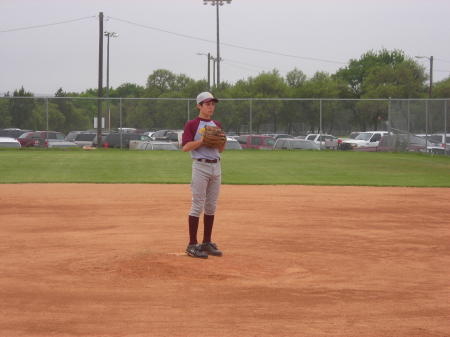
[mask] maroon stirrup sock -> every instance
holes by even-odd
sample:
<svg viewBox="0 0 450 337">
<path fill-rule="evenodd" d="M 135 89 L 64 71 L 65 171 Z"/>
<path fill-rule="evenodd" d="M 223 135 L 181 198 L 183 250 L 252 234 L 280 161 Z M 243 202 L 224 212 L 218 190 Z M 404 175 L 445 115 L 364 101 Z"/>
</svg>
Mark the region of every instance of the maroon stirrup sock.
<svg viewBox="0 0 450 337">
<path fill-rule="evenodd" d="M 188 219 L 189 227 L 189 232 L 190 240 L 189 244 L 191 245 L 193 244 L 197 244 L 197 234 L 199 221 L 199 217 L 191 216 L 189 216 L 189 221 Z"/>
<path fill-rule="evenodd" d="M 205 213 L 204 218 L 204 230 L 203 243 L 206 243 L 211 242 L 211 238 L 212 230 L 214 222 L 214 215 L 206 215 Z"/>
</svg>

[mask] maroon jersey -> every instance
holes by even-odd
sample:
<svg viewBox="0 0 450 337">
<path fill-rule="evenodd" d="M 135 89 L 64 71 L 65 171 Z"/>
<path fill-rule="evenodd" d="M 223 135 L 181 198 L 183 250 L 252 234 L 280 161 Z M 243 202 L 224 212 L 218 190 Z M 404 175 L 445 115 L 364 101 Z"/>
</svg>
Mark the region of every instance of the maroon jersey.
<svg viewBox="0 0 450 337">
<path fill-rule="evenodd" d="M 205 126 L 215 126 L 221 128 L 220 122 L 213 120 L 209 120 L 198 117 L 194 119 L 187 122 L 184 128 L 182 140 L 182 146 L 191 141 L 199 140 L 202 136 L 205 130 Z M 218 149 L 202 146 L 190 152 L 193 159 L 208 159 L 212 160 L 216 159 L 220 159 L 220 154 Z"/>
</svg>

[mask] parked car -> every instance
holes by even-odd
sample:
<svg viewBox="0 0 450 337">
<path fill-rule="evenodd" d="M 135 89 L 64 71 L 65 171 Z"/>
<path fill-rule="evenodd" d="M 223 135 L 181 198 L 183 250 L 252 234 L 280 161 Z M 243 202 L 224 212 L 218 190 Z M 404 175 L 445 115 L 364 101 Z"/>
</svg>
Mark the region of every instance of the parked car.
<svg viewBox="0 0 450 337">
<path fill-rule="evenodd" d="M 76 143 L 64 140 L 56 139 L 49 139 L 48 138 L 46 147 L 49 148 L 75 148 L 79 146 Z"/>
<path fill-rule="evenodd" d="M 326 134 L 308 134 L 305 138 L 305 140 L 312 141 L 317 144 L 318 144 L 321 149 L 328 149 L 337 150 L 338 146 L 338 138 L 332 135 Z"/>
<path fill-rule="evenodd" d="M 102 141 L 102 146 L 105 148 L 124 148 L 128 149 L 129 147 L 130 140 L 141 140 L 143 141 L 150 140 L 150 137 L 142 134 L 128 133 L 110 133 L 105 136 L 103 136 Z M 95 138 L 94 146 L 97 146 L 97 141 Z"/>
<path fill-rule="evenodd" d="M 227 136 L 227 142 L 225 146 L 225 149 L 228 150 L 242 150 L 242 147 L 240 143 L 235 139 Z"/>
<path fill-rule="evenodd" d="M 446 155 L 450 155 L 450 148 L 443 148 L 439 146 L 430 146 L 432 147 L 428 147 L 427 150 L 428 153 Z"/>
<path fill-rule="evenodd" d="M 264 134 L 265 136 L 269 136 L 274 138 L 276 140 L 280 138 L 293 138 L 293 136 L 288 134 Z"/>
<path fill-rule="evenodd" d="M 428 134 L 427 140 L 435 144 L 435 146 L 439 147 L 443 149 L 445 148 L 450 149 L 450 133 L 445 134 L 443 133 L 437 133 L 429 135 Z"/>
<path fill-rule="evenodd" d="M 243 149 L 272 149 L 274 144 L 275 144 L 275 140 L 273 137 L 260 135 L 243 135 L 239 136 L 238 141 Z"/>
<path fill-rule="evenodd" d="M 182 141 L 183 130 L 159 130 L 155 132 L 154 132 L 151 137 L 154 140 L 163 141 L 175 143 L 178 147 L 181 147 Z"/>
<path fill-rule="evenodd" d="M 309 140 L 296 138 L 279 138 L 275 143 L 273 147 L 274 150 L 320 150 L 320 148 L 319 144 Z"/>
<path fill-rule="evenodd" d="M 73 142 L 78 146 L 80 147 L 87 146 L 93 146 L 95 139 L 96 141 L 97 134 L 95 133 L 81 133 L 77 135 L 76 136 Z M 67 141 L 67 136 L 66 139 Z"/>
<path fill-rule="evenodd" d="M 435 147 L 435 145 L 429 141 L 428 142 L 423 138 L 415 135 L 409 134 L 385 134 L 381 139 L 377 147 L 376 146 L 376 151 L 385 152 L 385 151 L 400 152 L 427 152 L 427 148 Z"/>
<path fill-rule="evenodd" d="M 0 148 L 21 148 L 21 144 L 20 143 L 17 139 L 10 137 L 0 137 Z"/>
<path fill-rule="evenodd" d="M 343 148 L 342 143 L 345 141 L 354 139 L 362 132 L 351 132 L 348 137 L 342 137 L 338 138 L 338 149 L 345 150 L 343 149 L 348 150 L 352 148 L 350 144 L 348 144 L 344 145 L 348 148 Z"/>
<path fill-rule="evenodd" d="M 386 131 L 365 131 L 367 132 L 362 132 L 354 139 L 344 140 L 341 145 L 342 149 L 349 149 L 365 151 L 376 151 L 376 147 L 378 146 L 381 139 L 383 135 L 387 135 L 389 133 Z"/>
<path fill-rule="evenodd" d="M 86 133 L 86 131 L 71 131 L 66 135 L 65 140 L 67 141 L 71 141 L 71 142 L 75 141 L 77 135 L 82 133 Z"/>
<path fill-rule="evenodd" d="M 124 127 L 120 128 L 119 129 L 118 127 L 117 132 L 121 133 L 119 132 L 126 133 L 136 133 L 138 132 L 136 128 Z"/>
<path fill-rule="evenodd" d="M 25 130 L 17 128 L 7 128 L 3 129 L 0 129 L 0 137 L 7 137 L 16 139 L 26 132 L 30 132 L 33 130 Z"/>
<path fill-rule="evenodd" d="M 149 140 L 145 141 L 135 140 L 131 140 L 130 143 L 130 149 L 137 150 L 179 150 L 178 146 L 176 144 L 169 142 L 157 141 Z"/>
<path fill-rule="evenodd" d="M 32 132 L 27 132 L 21 135 L 18 139 L 22 147 L 48 147 L 48 140 L 55 140 L 64 141 L 65 137 L 63 133 L 59 132 L 51 131 L 34 131 Z"/>
</svg>

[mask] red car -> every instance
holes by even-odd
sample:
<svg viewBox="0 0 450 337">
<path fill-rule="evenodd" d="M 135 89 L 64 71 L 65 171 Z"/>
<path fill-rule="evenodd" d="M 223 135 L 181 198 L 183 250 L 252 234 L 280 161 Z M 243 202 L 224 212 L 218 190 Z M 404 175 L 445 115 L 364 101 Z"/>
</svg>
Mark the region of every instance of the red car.
<svg viewBox="0 0 450 337">
<path fill-rule="evenodd" d="M 64 140 L 65 137 L 63 133 L 59 132 L 49 131 L 35 131 L 33 132 L 27 132 L 21 135 L 18 139 L 22 147 L 47 147 L 48 144 L 47 139 L 58 140 Z"/>
<path fill-rule="evenodd" d="M 256 135 L 243 135 L 239 136 L 238 141 L 243 149 L 273 149 L 273 147 L 275 143 L 275 138 L 270 136 Z"/>
</svg>

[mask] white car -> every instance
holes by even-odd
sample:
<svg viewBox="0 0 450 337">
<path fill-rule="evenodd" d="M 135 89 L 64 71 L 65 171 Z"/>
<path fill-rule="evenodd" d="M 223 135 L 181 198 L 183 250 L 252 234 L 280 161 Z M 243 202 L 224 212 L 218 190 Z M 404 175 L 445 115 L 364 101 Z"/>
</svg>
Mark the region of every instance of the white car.
<svg viewBox="0 0 450 337">
<path fill-rule="evenodd" d="M 450 133 L 445 134 L 443 133 L 437 133 L 429 135 L 428 135 L 427 139 L 428 141 L 433 143 L 436 144 L 437 147 L 443 148 L 450 149 Z M 425 138 L 425 134 L 421 137 Z"/>
<path fill-rule="evenodd" d="M 74 148 L 79 147 L 76 143 L 64 140 L 52 139 L 48 139 L 46 145 L 47 148 Z"/>
<path fill-rule="evenodd" d="M 381 139 L 383 135 L 386 135 L 390 133 L 387 131 L 367 131 L 365 132 L 360 132 L 358 136 L 354 139 L 343 140 L 342 144 L 347 144 L 352 148 L 357 148 L 376 147 L 378 146 Z"/>
<path fill-rule="evenodd" d="M 0 137 L 0 148 L 21 148 L 21 144 L 20 143 L 17 139 L 9 137 Z"/>
<path fill-rule="evenodd" d="M 311 141 L 319 145 L 320 148 L 325 149 L 331 149 L 336 150 L 338 147 L 338 138 L 332 135 L 326 134 L 308 134 L 305 138 L 305 140 Z"/>
<path fill-rule="evenodd" d="M 229 137 L 227 135 L 227 142 L 225 148 L 227 150 L 242 150 L 242 148 L 240 144 L 235 138 Z"/>
</svg>

